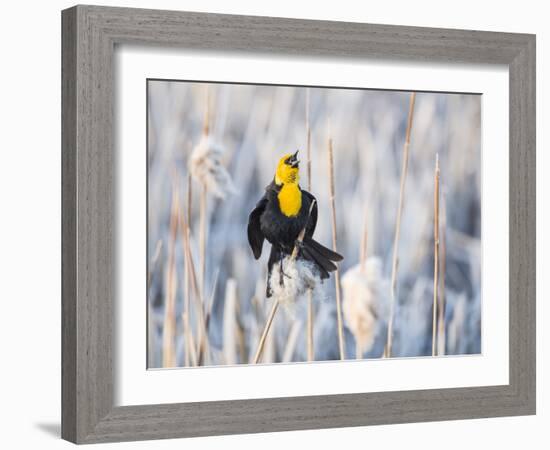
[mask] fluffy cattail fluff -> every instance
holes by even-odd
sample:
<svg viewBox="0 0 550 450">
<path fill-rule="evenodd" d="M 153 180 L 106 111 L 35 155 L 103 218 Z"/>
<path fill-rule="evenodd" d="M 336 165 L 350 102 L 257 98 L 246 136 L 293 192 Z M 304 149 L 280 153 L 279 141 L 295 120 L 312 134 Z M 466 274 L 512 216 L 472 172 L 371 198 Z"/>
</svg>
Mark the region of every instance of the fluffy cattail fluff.
<svg viewBox="0 0 550 450">
<path fill-rule="evenodd" d="M 229 194 L 234 193 L 235 189 L 231 177 L 222 163 L 223 149 L 211 136 L 203 135 L 196 147 L 192 151 L 189 164 L 191 172 L 194 178 L 204 185 L 210 193 L 219 198 L 223 199 Z"/>
<path fill-rule="evenodd" d="M 270 283 L 273 300 L 278 301 L 287 311 L 292 316 L 294 316 L 297 304 L 300 298 L 310 289 L 313 291 L 321 280 L 314 265 L 311 262 L 300 259 L 296 259 L 288 256 L 283 259 L 283 284 L 280 283 L 280 265 L 277 261 L 273 267 L 270 277 Z"/>
<path fill-rule="evenodd" d="M 343 300 L 343 313 L 346 324 L 354 336 L 361 355 L 371 350 L 380 324 L 380 316 L 383 312 L 384 306 L 382 296 L 384 283 L 381 272 L 381 261 L 375 257 L 370 257 L 363 266 L 359 264 L 349 269 L 342 278 Z"/>
</svg>

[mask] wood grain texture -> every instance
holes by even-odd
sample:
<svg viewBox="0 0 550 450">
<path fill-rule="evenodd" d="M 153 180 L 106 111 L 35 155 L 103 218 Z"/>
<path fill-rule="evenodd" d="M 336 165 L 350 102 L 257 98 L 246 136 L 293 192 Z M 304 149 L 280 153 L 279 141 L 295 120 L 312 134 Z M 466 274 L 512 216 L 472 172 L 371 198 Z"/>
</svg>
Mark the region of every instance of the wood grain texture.
<svg viewBox="0 0 550 450">
<path fill-rule="evenodd" d="M 76 78 L 76 10 L 72 9 L 62 15 L 62 34 L 64 38 L 62 44 L 62 184 L 62 363 L 62 435 L 67 439 L 76 441 L 76 424 L 75 420 L 77 407 L 76 398 L 76 362 L 77 358 L 76 313 L 77 304 L 76 277 L 77 258 L 76 251 L 76 147 Z"/>
<path fill-rule="evenodd" d="M 62 230 L 62 353 L 62 436 L 70 441 L 84 443 L 260 432 L 528 414 L 535 413 L 535 39 L 532 35 L 304 20 L 85 6 L 78 6 L 62 12 L 62 105 L 62 203 L 63 207 Z M 417 61 L 498 64 L 508 65 L 510 76 L 510 383 L 504 386 L 233 401 L 113 407 L 113 318 L 115 306 L 116 255 L 114 249 L 116 214 L 114 125 L 113 120 L 113 54 L 115 44 L 143 44 L 213 51 L 259 53 L 297 57 L 318 56 L 349 59 L 377 58 Z"/>
</svg>

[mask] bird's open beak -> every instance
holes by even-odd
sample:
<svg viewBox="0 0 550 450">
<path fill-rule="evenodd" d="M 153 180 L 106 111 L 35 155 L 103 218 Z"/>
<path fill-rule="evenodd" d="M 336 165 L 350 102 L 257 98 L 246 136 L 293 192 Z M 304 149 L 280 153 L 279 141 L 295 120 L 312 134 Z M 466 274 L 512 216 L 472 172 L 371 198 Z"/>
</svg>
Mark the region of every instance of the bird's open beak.
<svg viewBox="0 0 550 450">
<path fill-rule="evenodd" d="M 296 153 L 292 155 L 289 159 L 289 163 L 292 168 L 297 168 L 299 167 L 298 152 L 297 150 Z"/>
</svg>

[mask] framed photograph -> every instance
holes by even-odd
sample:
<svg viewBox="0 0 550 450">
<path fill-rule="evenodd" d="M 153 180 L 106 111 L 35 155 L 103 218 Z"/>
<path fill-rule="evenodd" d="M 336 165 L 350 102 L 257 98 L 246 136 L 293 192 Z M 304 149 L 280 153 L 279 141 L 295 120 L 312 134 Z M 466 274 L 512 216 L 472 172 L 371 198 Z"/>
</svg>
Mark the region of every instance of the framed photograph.
<svg viewBox="0 0 550 450">
<path fill-rule="evenodd" d="M 535 39 L 534 35 L 87 6 L 76 6 L 62 12 L 63 149 L 62 436 L 77 443 L 169 438 L 535 414 Z"/>
</svg>

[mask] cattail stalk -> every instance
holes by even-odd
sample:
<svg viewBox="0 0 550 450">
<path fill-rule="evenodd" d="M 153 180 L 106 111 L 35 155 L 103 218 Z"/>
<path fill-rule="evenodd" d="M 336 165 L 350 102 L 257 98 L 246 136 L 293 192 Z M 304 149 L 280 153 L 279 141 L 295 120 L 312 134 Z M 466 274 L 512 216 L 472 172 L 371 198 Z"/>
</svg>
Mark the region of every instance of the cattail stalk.
<svg viewBox="0 0 550 450">
<path fill-rule="evenodd" d="M 199 224 L 199 259 L 200 263 L 199 278 L 199 288 L 204 299 L 205 287 L 206 259 L 206 253 L 207 213 L 207 187 L 204 183 L 201 187 L 200 197 Z"/>
<path fill-rule="evenodd" d="M 191 287 L 194 292 L 194 297 L 196 305 L 197 315 L 197 319 L 199 323 L 199 328 L 197 347 L 198 347 L 197 354 L 197 361 L 200 366 L 204 360 L 208 359 L 208 335 L 203 306 L 204 304 L 201 292 L 198 284 L 191 252 L 189 247 L 187 249 L 187 259 L 190 269 L 190 275 Z"/>
<path fill-rule="evenodd" d="M 331 205 L 332 238 L 333 249 L 336 253 L 337 251 L 336 220 L 335 199 L 334 163 L 333 158 L 333 143 L 332 138 L 329 134 L 328 145 L 329 169 L 330 201 Z M 339 352 L 341 360 L 345 359 L 342 313 L 341 299 L 340 278 L 339 268 L 337 267 L 335 274 L 336 305 L 337 309 L 337 316 L 338 338 Z"/>
<path fill-rule="evenodd" d="M 363 358 L 363 353 L 364 353 L 361 345 L 357 339 L 356 340 L 356 359 L 359 360 Z"/>
<path fill-rule="evenodd" d="M 259 361 L 263 352 L 267 336 L 270 330 L 271 326 L 279 305 L 279 301 L 275 298 L 259 341 L 256 353 L 252 364 L 257 364 Z M 308 219 L 305 226 L 301 231 L 299 235 L 291 255 L 291 260 L 295 260 L 297 257 L 300 245 L 302 242 L 305 235 L 306 229 L 312 210 L 316 203 L 315 199 L 311 204 L 308 213 Z"/>
<path fill-rule="evenodd" d="M 310 90 L 306 88 L 306 139 L 307 161 L 307 167 L 306 165 L 307 181 L 308 191 L 311 191 L 311 179 L 312 181 L 311 172 L 311 166 L 312 168 L 311 159 L 311 139 L 310 116 Z"/>
<path fill-rule="evenodd" d="M 294 320 L 292 324 L 289 331 L 284 349 L 282 358 L 282 362 L 285 363 L 291 362 L 293 357 L 301 327 L 300 321 Z"/>
<path fill-rule="evenodd" d="M 210 90 L 208 85 L 205 85 L 205 106 L 203 122 L 203 127 L 202 131 L 203 135 L 208 136 L 210 132 Z"/>
<path fill-rule="evenodd" d="M 153 318 L 153 308 L 151 302 L 147 302 L 147 339 L 148 343 L 147 360 L 147 368 L 154 367 L 155 358 L 156 338 L 156 332 L 154 329 L 155 326 Z"/>
<path fill-rule="evenodd" d="M 226 283 L 223 324 L 223 352 L 226 364 L 233 365 L 237 363 L 237 342 L 236 340 L 238 336 L 237 329 L 237 304 L 238 300 L 237 293 L 237 283 L 235 279 L 229 278 Z"/>
<path fill-rule="evenodd" d="M 195 303 L 196 313 L 198 324 L 197 341 L 197 364 L 201 366 L 203 359 L 208 357 L 208 352 L 209 348 L 208 337 L 205 315 L 203 307 L 204 303 L 197 279 L 195 267 L 190 247 L 190 231 L 189 226 L 183 214 L 179 216 L 182 224 L 182 234 L 184 249 L 185 264 L 188 269 L 188 278 L 190 286 L 190 291 L 192 292 Z"/>
<path fill-rule="evenodd" d="M 308 289 L 307 294 L 307 328 L 306 332 L 307 338 L 307 361 L 314 361 L 314 351 L 313 324 L 314 320 L 313 299 L 313 294 L 311 289 Z M 306 88 L 306 138 L 307 160 L 307 188 L 310 193 L 311 191 L 311 139 L 310 116 L 310 90 Z"/>
<path fill-rule="evenodd" d="M 398 208 L 395 229 L 393 249 L 391 284 L 390 312 L 387 333 L 387 340 L 384 352 L 385 357 L 392 357 L 393 324 L 395 311 L 398 258 L 398 248 L 400 233 L 400 228 L 404 199 L 405 180 L 407 175 L 411 130 L 412 129 L 415 100 L 415 93 L 413 92 L 410 97 L 408 118 L 405 141 L 404 145 L 402 163 L 402 168 L 400 182 L 400 188 Z"/>
<path fill-rule="evenodd" d="M 440 250 L 440 287 L 438 313 L 438 334 L 437 355 L 445 355 L 446 332 L 445 321 L 445 283 L 446 261 L 446 200 L 444 188 L 443 191 L 440 195 L 441 206 L 440 243 L 441 241 Z"/>
<path fill-rule="evenodd" d="M 206 251 L 207 229 L 207 199 L 208 189 L 206 183 L 202 182 L 200 194 L 199 213 L 199 259 L 200 263 L 199 274 L 199 286 L 203 300 L 205 297 L 205 285 L 206 263 Z M 205 108 L 203 126 L 202 132 L 204 137 L 208 136 L 210 132 L 210 91 L 207 85 L 206 87 L 205 97 Z"/>
<path fill-rule="evenodd" d="M 439 237 L 439 190 L 440 180 L 439 157 L 440 156 L 436 155 L 436 162 L 434 176 L 434 269 L 433 292 L 433 306 L 432 329 L 432 356 L 436 356 L 437 345 L 436 347 L 437 339 L 438 298 L 439 276 L 439 244 L 440 246 Z"/>
<path fill-rule="evenodd" d="M 183 248 L 184 262 L 184 281 L 185 297 L 183 306 L 182 319 L 184 330 L 183 334 L 185 354 L 184 362 L 185 366 L 196 366 L 197 362 L 196 351 L 194 341 L 193 331 L 191 328 L 190 313 L 190 299 L 191 295 L 190 282 L 190 266 L 187 260 L 186 246 L 189 241 L 188 228 L 181 226 L 182 239 L 181 240 Z"/>
<path fill-rule="evenodd" d="M 360 270 L 362 274 L 365 274 L 367 255 L 368 232 L 367 221 L 367 214 L 365 213 L 364 227 L 361 241 L 360 256 Z M 356 337 L 356 359 L 362 359 L 364 351 L 358 339 Z"/>
<path fill-rule="evenodd" d="M 192 331 L 189 326 L 190 322 L 188 313 L 184 312 L 182 316 L 183 323 L 185 324 L 184 329 L 184 335 L 186 356 L 185 361 L 186 366 L 197 366 L 198 364 L 194 338 Z"/>
<path fill-rule="evenodd" d="M 176 321 L 175 308 L 177 285 L 177 281 L 175 259 L 175 244 L 177 235 L 178 223 L 179 201 L 178 194 L 177 183 L 174 179 L 172 190 L 172 198 L 169 229 L 170 229 L 170 240 L 168 260 L 166 276 L 166 291 L 163 332 L 163 367 L 172 367 L 176 366 L 176 352 L 175 348 L 176 328 Z"/>
<path fill-rule="evenodd" d="M 261 336 L 259 341 L 258 346 L 253 362 L 253 364 L 257 364 L 259 361 L 262 354 L 267 336 L 269 332 L 279 305 L 277 298 L 274 301 L 265 325 Z"/>
<path fill-rule="evenodd" d="M 190 342 L 194 341 L 190 320 L 190 298 L 191 294 L 190 285 L 190 269 L 185 257 L 184 258 L 185 262 L 184 281 L 185 294 L 184 307 L 182 317 L 184 328 L 185 366 L 191 366 L 192 353 L 195 356 L 193 365 L 196 365 L 196 355 L 194 345 Z M 191 222 L 192 210 L 192 182 L 191 175 L 188 173 L 187 182 L 187 227 L 182 227 L 182 233 L 186 233 L 186 236 L 182 236 L 182 243 L 183 245 L 190 240 L 189 234 L 188 234 Z M 184 257 L 186 254 L 185 249 L 183 249 Z"/>
<path fill-rule="evenodd" d="M 215 275 L 210 297 L 206 306 L 206 320 L 205 318 L 207 329 L 208 329 L 211 317 L 212 317 L 212 312 L 214 304 L 216 290 L 217 288 L 220 270 L 219 267 Z M 238 303 L 237 306 L 238 308 Z"/>
</svg>

